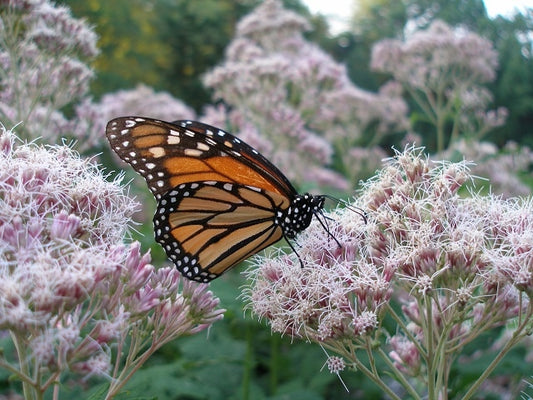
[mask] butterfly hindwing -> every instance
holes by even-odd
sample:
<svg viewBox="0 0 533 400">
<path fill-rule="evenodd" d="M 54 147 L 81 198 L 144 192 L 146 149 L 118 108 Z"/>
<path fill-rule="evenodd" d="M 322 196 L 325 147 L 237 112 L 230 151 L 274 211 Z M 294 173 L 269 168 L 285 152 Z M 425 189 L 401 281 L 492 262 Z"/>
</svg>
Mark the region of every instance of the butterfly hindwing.
<svg viewBox="0 0 533 400">
<path fill-rule="evenodd" d="M 277 194 L 252 187 L 223 182 L 206 181 L 182 184 L 164 195 L 160 200 L 154 219 L 155 237 L 165 250 L 168 256 L 175 264 L 180 272 L 189 279 L 206 282 L 217 277 L 230 267 L 280 239 L 283 234 L 280 226 L 272 223 L 279 209 L 288 207 L 287 200 Z"/>
</svg>

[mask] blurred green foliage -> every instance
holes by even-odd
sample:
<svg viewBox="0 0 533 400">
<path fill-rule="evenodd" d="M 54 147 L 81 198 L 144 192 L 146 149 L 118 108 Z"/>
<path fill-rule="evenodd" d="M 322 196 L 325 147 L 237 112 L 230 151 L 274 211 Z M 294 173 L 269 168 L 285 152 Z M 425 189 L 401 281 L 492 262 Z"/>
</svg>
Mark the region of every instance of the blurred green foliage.
<svg viewBox="0 0 533 400">
<path fill-rule="evenodd" d="M 158 90 L 167 91 L 198 111 L 206 104 L 210 102 L 210 94 L 203 86 L 201 80 L 203 74 L 222 60 L 226 46 L 231 41 L 237 22 L 258 4 L 261 0 L 192 0 L 117 0 L 112 2 L 103 0 L 63 0 L 62 2 L 70 7 L 76 17 L 87 18 L 94 27 L 99 36 L 99 46 L 101 53 L 94 66 L 97 76 L 92 86 L 92 92 L 96 97 L 120 89 L 131 88 L 142 82 Z M 312 17 L 307 8 L 298 0 L 285 0 L 285 6 L 301 13 L 311 19 L 314 28 L 310 37 L 325 36 L 327 27 L 322 17 Z"/>
<path fill-rule="evenodd" d="M 131 88 L 140 82 L 171 93 L 200 112 L 203 106 L 210 102 L 210 94 L 203 86 L 201 80 L 203 74 L 222 60 L 226 46 L 232 38 L 236 23 L 256 6 L 260 0 L 194 0 L 116 0 L 112 2 L 101 0 L 64 0 L 77 17 L 85 17 L 93 24 L 100 37 L 99 46 L 102 52 L 95 65 L 97 77 L 92 86 L 94 97 L 123 88 Z M 490 139 L 500 146 L 509 140 L 533 146 L 533 44 L 531 32 L 533 28 L 533 11 L 526 15 L 519 14 L 509 19 L 501 17 L 490 19 L 481 0 L 408 0 L 401 2 L 390 0 L 367 0 L 358 2 L 357 12 L 352 18 L 352 29 L 336 36 L 328 35 L 327 24 L 322 16 L 313 16 L 300 0 L 285 0 L 285 6 L 298 12 L 310 19 L 313 27 L 307 38 L 318 43 L 338 60 L 346 64 L 351 79 L 360 87 L 370 90 L 377 89 L 388 77 L 375 74 L 369 70 L 370 51 L 373 44 L 379 40 L 390 37 L 403 38 L 408 20 L 411 27 L 427 27 L 434 19 L 441 19 L 451 25 L 464 27 L 492 40 L 500 56 L 500 66 L 497 79 L 488 87 L 494 94 L 494 108 L 505 105 L 509 110 L 508 124 L 492 132 Z"/>
</svg>

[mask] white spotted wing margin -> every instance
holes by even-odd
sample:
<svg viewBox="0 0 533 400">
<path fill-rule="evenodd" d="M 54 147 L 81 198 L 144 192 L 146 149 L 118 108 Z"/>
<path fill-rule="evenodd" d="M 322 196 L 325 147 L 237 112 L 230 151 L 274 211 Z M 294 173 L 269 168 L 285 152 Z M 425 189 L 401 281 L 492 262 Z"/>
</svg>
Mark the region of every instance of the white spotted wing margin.
<svg viewBox="0 0 533 400">
<path fill-rule="evenodd" d="M 159 202 L 154 218 L 155 237 L 181 273 L 189 279 L 201 282 L 208 282 L 236 264 L 281 239 L 284 233 L 275 218 L 288 207 L 286 199 L 275 193 L 253 187 L 224 182 L 207 181 L 182 184 L 162 196 Z"/>
<path fill-rule="evenodd" d="M 297 194 L 296 190 L 282 173 L 271 163 L 257 151 L 231 134 L 223 130 L 200 122 L 183 120 L 171 123 L 146 117 L 131 116 L 115 118 L 107 123 L 106 135 L 114 152 L 118 154 L 122 160 L 128 163 L 145 178 L 149 188 L 158 200 L 166 193 L 178 186 L 176 182 L 197 182 L 208 180 L 199 175 L 212 174 L 214 180 L 219 181 L 241 183 L 234 178 L 240 174 L 229 174 L 216 170 L 211 160 L 222 157 L 234 160 L 232 169 L 237 169 L 240 163 L 244 168 L 255 172 L 256 176 L 261 176 L 260 180 L 268 183 L 276 191 L 291 199 Z M 191 173 L 192 166 L 197 166 L 197 173 Z M 263 187 L 264 183 L 258 182 L 254 185 Z M 179 162 L 172 162 L 172 160 L 182 160 Z"/>
</svg>

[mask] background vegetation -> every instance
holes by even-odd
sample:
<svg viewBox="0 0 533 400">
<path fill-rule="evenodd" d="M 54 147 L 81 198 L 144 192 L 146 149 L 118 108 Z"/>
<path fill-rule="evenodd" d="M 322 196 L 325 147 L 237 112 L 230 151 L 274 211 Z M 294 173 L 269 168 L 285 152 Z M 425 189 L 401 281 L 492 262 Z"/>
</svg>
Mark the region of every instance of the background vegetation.
<svg viewBox="0 0 533 400">
<path fill-rule="evenodd" d="M 211 287 L 227 310 L 223 321 L 216 324 L 206 337 L 201 335 L 169 344 L 131 382 L 127 397 L 149 395 L 159 399 L 228 399 L 232 398 L 307 399 L 379 398 L 379 391 L 369 382 L 353 372 L 340 374 L 349 388 L 358 388 L 356 392 L 347 393 L 336 376 L 322 370 L 325 355 L 317 346 L 301 343 L 289 343 L 288 339 L 269 334 L 269 328 L 244 315 L 239 295 L 242 278 L 236 270 L 211 283 Z M 75 16 L 87 18 L 100 37 L 99 44 L 102 53 L 95 62 L 96 77 L 92 85 L 92 93 L 96 98 L 119 89 L 131 89 L 141 82 L 158 90 L 168 92 L 194 109 L 199 115 L 207 103 L 212 103 L 213 94 L 202 82 L 204 75 L 216 66 L 223 63 L 225 50 L 235 34 L 236 23 L 259 4 L 259 0 L 158 0 L 154 1 L 132 0 L 67 0 Z M 350 30 L 336 35 L 329 34 L 326 20 L 322 16 L 312 15 L 300 0 L 285 0 L 283 5 L 310 20 L 312 29 L 305 33 L 306 39 L 317 44 L 337 61 L 344 64 L 353 83 L 364 90 L 376 91 L 391 77 L 370 70 L 371 48 L 378 41 L 388 38 L 404 39 L 409 29 L 425 29 L 438 18 L 453 26 L 461 26 L 490 40 L 498 54 L 497 78 L 487 86 L 495 98 L 490 108 L 505 107 L 510 111 L 506 123 L 490 132 L 488 139 L 501 148 L 511 140 L 525 146 L 533 146 L 533 14 L 489 18 L 481 0 L 360 0 L 358 10 L 352 17 Z M 501 366 L 498 375 L 504 376 L 506 387 L 521 388 L 520 379 L 529 373 L 528 367 L 512 358 L 520 355 L 515 353 Z M 453 372 L 458 393 L 484 370 L 484 362 L 480 360 Z M 417 105 L 410 101 L 412 122 L 431 150 L 433 133 L 423 122 L 416 122 Z M 401 148 L 401 136 L 384 137 L 380 147 L 389 152 L 391 144 Z M 152 244 L 151 223 L 142 228 L 146 246 Z M 468 352 L 473 353 L 484 344 L 476 342 Z M 165 259 L 156 245 L 153 250 L 160 260 Z M 529 178 L 529 171 L 523 171 L 522 177 Z M 139 194 L 146 192 L 141 182 Z"/>
<path fill-rule="evenodd" d="M 217 323 L 209 332 L 168 344 L 131 380 L 121 398 L 194 399 L 336 399 L 379 398 L 381 392 L 369 382 L 353 372 L 340 373 L 346 385 L 358 390 L 347 392 L 336 375 L 323 371 L 324 352 L 312 344 L 296 343 L 270 333 L 269 328 L 244 314 L 239 296 L 242 279 L 236 270 L 211 283 L 211 289 L 221 300 L 222 306 L 228 310 L 223 321 Z M 134 89 L 141 83 L 180 99 L 192 109 L 182 112 L 201 115 L 212 102 L 214 89 L 207 88 L 203 81 L 205 74 L 224 61 L 225 51 L 235 34 L 236 24 L 259 4 L 259 0 L 114 0 L 65 0 L 77 18 L 87 18 L 99 36 L 98 46 L 101 52 L 93 65 L 96 74 L 91 86 L 91 95 L 98 101 L 104 101 L 106 94 L 123 89 Z M 305 35 L 307 40 L 318 45 L 336 61 L 344 64 L 351 81 L 360 88 L 375 92 L 390 78 L 390 74 L 375 72 L 370 68 L 372 45 L 385 38 L 405 39 L 410 30 L 428 28 L 437 18 L 455 27 L 463 27 L 490 40 L 498 54 L 497 78 L 485 86 L 494 95 L 490 108 L 505 107 L 509 110 L 506 123 L 494 129 L 484 138 L 494 144 L 498 154 L 508 152 L 504 147 L 512 140 L 520 148 L 533 145 L 533 9 L 526 15 L 489 18 L 481 0 L 361 0 L 357 13 L 353 15 L 349 31 L 331 35 L 324 17 L 312 15 L 300 0 L 285 0 L 284 6 L 308 19 L 312 27 Z M 500 398 L 497 389 L 513 393 L 524 388 L 522 378 L 531 373 L 520 352 L 512 353 L 497 370 L 499 379 L 486 388 L 486 398 Z M 413 99 L 408 97 L 410 122 L 432 153 L 437 151 L 433 128 L 418 116 L 422 113 Z M 455 393 L 460 391 L 485 369 L 483 359 L 475 359 L 466 368 L 458 366 L 453 372 Z M 161 250 L 153 244 L 151 223 L 147 222 L 139 228 L 144 248 L 153 245 L 154 265 L 162 264 L 165 258 Z M 379 145 L 386 155 L 392 146 L 402 147 L 405 132 L 383 137 Z M 530 170 L 521 170 L 521 179 L 527 185 L 531 183 Z M 139 220 L 150 221 L 150 199 Z M 467 351 L 473 355 L 477 349 L 486 347 L 482 341 L 477 341 Z M 72 399 L 92 395 L 79 392 L 80 388 L 71 388 Z M 9 375 L 0 370 L 0 382 L 8 388 Z M 149 195 L 142 184 L 132 191 L 141 196 Z M 104 153 L 103 160 L 112 165 L 111 155 Z M 333 159 L 333 166 L 343 165 L 339 159 Z M 102 141 L 100 149 L 105 150 L 107 144 Z M 98 387 L 91 393 L 97 397 Z"/>
</svg>

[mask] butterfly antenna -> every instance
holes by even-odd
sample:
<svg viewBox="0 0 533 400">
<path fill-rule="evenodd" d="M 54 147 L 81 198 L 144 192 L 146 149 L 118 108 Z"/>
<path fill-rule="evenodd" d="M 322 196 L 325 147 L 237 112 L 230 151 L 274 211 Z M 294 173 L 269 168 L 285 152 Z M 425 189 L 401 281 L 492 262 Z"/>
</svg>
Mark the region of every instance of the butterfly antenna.
<svg viewBox="0 0 533 400">
<path fill-rule="evenodd" d="M 333 238 L 339 247 L 339 248 L 343 248 L 341 244 L 338 240 L 331 232 L 329 228 L 328 219 L 333 221 L 333 219 L 326 216 L 320 211 L 320 212 L 315 213 L 315 216 L 323 228 L 330 237 Z M 321 217 L 323 217 L 325 221 L 323 221 Z"/>
<path fill-rule="evenodd" d="M 361 216 L 365 224 L 367 224 L 367 216 L 366 212 L 362 209 L 358 207 L 350 205 L 347 201 L 340 199 L 334 197 L 329 195 L 322 195 L 325 197 L 331 200 L 344 205 L 347 209 Z"/>
</svg>

